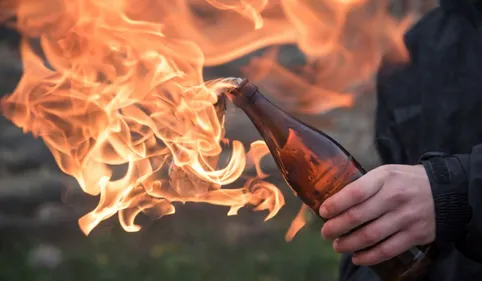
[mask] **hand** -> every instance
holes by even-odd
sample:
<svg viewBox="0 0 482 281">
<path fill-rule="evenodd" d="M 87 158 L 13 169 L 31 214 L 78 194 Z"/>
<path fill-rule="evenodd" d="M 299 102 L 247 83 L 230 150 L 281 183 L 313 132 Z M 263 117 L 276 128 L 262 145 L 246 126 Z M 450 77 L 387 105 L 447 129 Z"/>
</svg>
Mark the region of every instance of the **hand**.
<svg viewBox="0 0 482 281">
<path fill-rule="evenodd" d="M 320 215 L 327 220 L 322 229 L 322 234 L 325 239 L 334 240 L 333 245 L 334 250 L 341 253 L 356 252 L 353 256 L 352 263 L 365 266 L 377 264 L 396 256 L 414 246 L 429 244 L 435 240 L 435 209 L 430 185 L 424 166 L 392 165 L 385 165 L 372 170 L 325 201 L 320 208 Z M 344 237 L 340 236 L 369 221 L 367 225 Z M 374 247 L 363 251 L 370 246 Z"/>
</svg>

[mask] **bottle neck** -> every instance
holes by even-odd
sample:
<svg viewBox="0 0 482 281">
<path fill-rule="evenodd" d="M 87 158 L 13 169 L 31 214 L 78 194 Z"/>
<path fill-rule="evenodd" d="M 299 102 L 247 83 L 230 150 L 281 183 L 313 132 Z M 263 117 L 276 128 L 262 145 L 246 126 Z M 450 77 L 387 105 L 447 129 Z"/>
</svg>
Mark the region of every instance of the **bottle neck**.
<svg viewBox="0 0 482 281">
<path fill-rule="evenodd" d="M 242 95 L 233 96 L 233 101 L 237 107 L 241 109 L 245 113 L 255 126 L 264 139 L 268 142 L 272 141 L 276 148 L 281 149 L 285 145 L 289 135 L 289 129 L 294 121 L 292 117 L 274 104 L 261 94 L 257 88 L 251 84 L 249 84 L 245 87 L 252 87 L 252 89 L 244 90 Z"/>
</svg>

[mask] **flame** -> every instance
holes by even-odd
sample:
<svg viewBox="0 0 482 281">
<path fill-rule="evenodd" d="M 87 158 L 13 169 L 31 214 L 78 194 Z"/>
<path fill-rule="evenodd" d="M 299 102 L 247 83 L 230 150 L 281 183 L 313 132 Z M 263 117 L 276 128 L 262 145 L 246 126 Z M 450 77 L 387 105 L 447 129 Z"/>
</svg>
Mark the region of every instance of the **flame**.
<svg viewBox="0 0 482 281">
<path fill-rule="evenodd" d="M 262 141 L 253 142 L 248 152 L 240 141 L 226 139 L 224 135 L 224 104 L 217 99 L 220 89 L 231 86 L 228 79 L 203 80 L 203 67 L 224 64 L 263 47 L 295 43 L 305 55 L 306 63 L 295 74 L 277 62 L 278 52 L 274 49 L 251 61 L 243 70 L 244 75 L 266 89 L 292 111 L 315 114 L 353 105 L 357 84 L 369 83 L 383 55 L 402 61 L 408 58 L 402 39 L 403 33 L 413 21 L 413 16 L 400 20 L 389 15 L 386 1 L 350 0 L 229 0 L 148 0 L 144 1 L 122 0 L 8 0 L 3 3 L 1 19 L 15 19 L 15 27 L 22 32 L 21 52 L 24 73 L 15 91 L 1 101 L 1 112 L 17 126 L 44 140 L 62 171 L 76 178 L 84 192 L 100 197 L 97 207 L 79 220 L 80 227 L 87 235 L 102 221 L 116 214 L 125 231 L 137 231 L 141 228 L 133 222 L 139 213 L 152 214 L 159 217 L 175 213 L 175 203 L 200 202 L 229 207 L 228 215 L 234 215 L 242 206 L 251 205 L 256 210 L 268 210 L 267 219 L 272 218 L 285 203 L 279 188 L 264 180 L 268 175 L 261 170 L 261 159 L 270 152 Z M 238 180 L 248 167 L 256 167 L 257 175 L 238 188 L 226 188 Z M 228 144 L 231 157 L 224 166 L 219 157 Z M 291 229 L 299 230 L 304 222 L 297 218 Z"/>
<path fill-rule="evenodd" d="M 252 143 L 251 143 L 249 152 L 247 154 L 247 168 L 254 166 L 256 170 L 257 176 L 257 177 L 262 179 L 267 177 L 270 175 L 263 172 L 261 164 L 261 160 L 267 155 L 269 154 L 269 149 L 264 141 L 256 141 Z"/>
<path fill-rule="evenodd" d="M 302 204 L 302 205 L 299 210 L 298 213 L 291 223 L 290 227 L 285 235 L 285 239 L 287 242 L 291 242 L 299 231 L 307 224 L 306 216 L 309 211 L 309 207 L 306 205 Z"/>
</svg>

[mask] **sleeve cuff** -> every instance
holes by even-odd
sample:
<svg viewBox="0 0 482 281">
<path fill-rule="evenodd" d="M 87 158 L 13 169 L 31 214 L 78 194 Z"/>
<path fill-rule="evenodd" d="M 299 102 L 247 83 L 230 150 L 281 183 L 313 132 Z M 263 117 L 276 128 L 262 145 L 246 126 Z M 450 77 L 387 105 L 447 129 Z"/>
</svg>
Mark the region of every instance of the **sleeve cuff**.
<svg viewBox="0 0 482 281">
<path fill-rule="evenodd" d="M 435 153 L 427 153 L 421 157 L 420 162 L 424 167 L 427 173 L 431 186 L 435 209 L 436 221 L 436 242 L 453 242 L 461 238 L 466 234 L 471 215 L 471 210 L 468 199 L 468 175 L 470 159 L 470 155 L 450 155 Z"/>
</svg>

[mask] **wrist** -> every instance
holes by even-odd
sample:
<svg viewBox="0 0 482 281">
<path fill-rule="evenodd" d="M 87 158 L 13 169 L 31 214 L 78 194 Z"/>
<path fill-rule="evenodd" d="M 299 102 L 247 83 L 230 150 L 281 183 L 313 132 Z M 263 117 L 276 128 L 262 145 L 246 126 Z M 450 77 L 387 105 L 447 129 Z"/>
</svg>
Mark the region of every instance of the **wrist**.
<svg viewBox="0 0 482 281">
<path fill-rule="evenodd" d="M 468 179 L 467 174 L 470 156 L 466 155 L 449 155 L 434 153 L 428 153 L 421 156 L 420 163 L 425 167 L 430 184 L 434 202 L 436 225 L 436 242 L 453 242 L 464 236 L 467 231 L 467 225 L 470 220 L 471 210 L 468 200 Z"/>
</svg>

